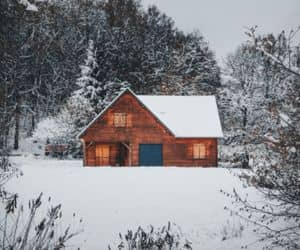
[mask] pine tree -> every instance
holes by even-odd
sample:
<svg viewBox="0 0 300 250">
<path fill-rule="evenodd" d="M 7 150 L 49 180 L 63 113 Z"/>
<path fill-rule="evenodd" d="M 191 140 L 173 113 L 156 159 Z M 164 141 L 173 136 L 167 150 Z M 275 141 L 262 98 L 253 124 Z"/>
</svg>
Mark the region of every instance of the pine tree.
<svg viewBox="0 0 300 250">
<path fill-rule="evenodd" d="M 99 113 L 104 108 L 124 89 L 130 85 L 126 82 L 123 82 L 117 79 L 113 81 L 112 80 L 102 81 L 97 81 L 98 69 L 98 64 L 96 60 L 96 52 L 94 46 L 94 42 L 90 39 L 89 44 L 87 51 L 87 55 L 83 65 L 80 66 L 81 72 L 81 76 L 77 79 L 76 83 L 80 88 L 74 92 L 69 101 L 69 106 L 76 105 L 76 99 L 79 105 L 87 104 L 87 109 L 92 109 L 95 113 Z"/>
<path fill-rule="evenodd" d="M 76 83 L 80 89 L 75 92 L 76 96 L 82 95 L 82 96 L 88 100 L 92 107 L 96 108 L 98 105 L 101 93 L 103 89 L 103 84 L 96 79 L 95 76 L 98 65 L 96 61 L 96 53 L 93 40 L 89 40 L 88 48 L 87 49 L 86 54 L 86 58 L 83 65 L 80 66 L 81 72 L 81 76 L 77 79 Z"/>
<path fill-rule="evenodd" d="M 113 81 L 110 81 L 106 82 L 103 88 L 102 99 L 100 103 L 99 101 L 98 108 L 102 110 L 104 108 L 122 91 L 128 87 L 130 86 L 128 82 Z"/>
</svg>

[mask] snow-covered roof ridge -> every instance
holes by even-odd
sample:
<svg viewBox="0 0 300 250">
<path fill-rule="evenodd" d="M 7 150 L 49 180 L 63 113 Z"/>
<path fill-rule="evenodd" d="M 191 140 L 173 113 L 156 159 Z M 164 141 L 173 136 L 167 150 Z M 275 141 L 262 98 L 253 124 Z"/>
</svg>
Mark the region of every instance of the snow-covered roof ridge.
<svg viewBox="0 0 300 250">
<path fill-rule="evenodd" d="M 128 91 L 134 96 L 164 125 L 170 130 L 175 137 L 182 138 L 219 138 L 223 137 L 223 134 L 220 121 L 215 96 L 195 96 L 155 95 L 136 95 L 130 88 L 126 88 L 101 112 L 78 134 L 77 139 L 108 109 L 127 91 Z"/>
</svg>

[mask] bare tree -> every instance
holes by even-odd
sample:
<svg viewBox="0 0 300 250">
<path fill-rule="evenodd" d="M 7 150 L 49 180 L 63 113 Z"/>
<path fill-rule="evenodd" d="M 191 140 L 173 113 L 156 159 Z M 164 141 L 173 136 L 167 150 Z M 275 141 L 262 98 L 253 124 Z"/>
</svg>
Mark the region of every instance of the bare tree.
<svg viewBox="0 0 300 250">
<path fill-rule="evenodd" d="M 300 79 L 299 74 L 300 70 L 298 45 L 292 46 L 294 36 L 292 31 L 286 38 L 284 31 L 277 37 L 270 35 L 263 37 L 257 36 L 253 27 L 248 34 L 253 40 L 253 45 L 256 50 L 261 52 L 264 57 L 270 61 L 270 67 L 273 65 L 281 67 L 277 74 L 287 73 L 287 82 L 291 84 L 285 86 L 281 91 L 285 91 L 286 100 L 276 105 L 272 111 L 275 117 L 279 117 L 281 126 L 278 126 L 273 132 L 260 135 L 268 150 L 267 156 L 263 159 L 259 159 L 250 176 L 246 178 L 258 191 L 262 193 L 265 200 L 259 204 L 252 201 L 241 195 L 237 190 L 233 190 L 233 194 L 226 194 L 231 196 L 240 209 L 235 210 L 229 209 L 236 214 L 257 226 L 255 230 L 259 230 L 262 236 L 259 240 L 265 242 L 265 249 L 271 249 L 277 247 L 282 247 L 285 249 L 300 249 L 300 243 L 300 150 L 299 101 L 300 92 L 299 87 Z"/>
</svg>

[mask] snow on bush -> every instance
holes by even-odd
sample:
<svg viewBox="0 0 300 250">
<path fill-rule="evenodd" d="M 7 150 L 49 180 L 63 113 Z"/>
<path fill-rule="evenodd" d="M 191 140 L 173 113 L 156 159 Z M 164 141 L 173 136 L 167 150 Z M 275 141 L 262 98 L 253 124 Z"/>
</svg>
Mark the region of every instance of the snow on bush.
<svg viewBox="0 0 300 250">
<path fill-rule="evenodd" d="M 19 3 L 25 6 L 27 11 L 31 11 L 35 12 L 39 10 L 38 9 L 36 5 L 31 3 L 27 0 L 22 0 L 18 1 L 21 2 Z"/>
<path fill-rule="evenodd" d="M 66 131 L 66 128 L 60 124 L 59 124 L 58 120 L 54 117 L 48 117 L 38 123 L 37 127 L 34 132 L 32 137 L 40 140 L 45 141 L 50 138 L 58 138 L 63 135 Z"/>
</svg>

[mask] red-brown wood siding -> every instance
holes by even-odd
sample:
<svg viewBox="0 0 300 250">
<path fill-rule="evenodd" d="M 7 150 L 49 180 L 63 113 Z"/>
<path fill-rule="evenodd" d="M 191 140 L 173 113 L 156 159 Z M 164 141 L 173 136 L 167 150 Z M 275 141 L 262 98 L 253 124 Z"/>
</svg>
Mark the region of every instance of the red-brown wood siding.
<svg viewBox="0 0 300 250">
<path fill-rule="evenodd" d="M 84 149 L 85 159 L 84 164 L 87 166 L 95 166 L 99 165 L 96 158 L 95 149 L 97 144 L 108 144 L 110 147 L 110 165 L 114 166 L 118 164 L 117 160 L 119 147 L 121 143 L 130 144 L 131 153 L 129 158 L 129 151 L 124 165 L 128 165 L 130 161 L 132 166 L 139 166 L 139 144 L 163 144 L 163 166 L 217 166 L 217 138 L 175 138 L 165 126 L 153 116 L 151 112 L 146 108 L 129 92 L 125 92 L 104 114 L 90 126 L 80 138 L 84 141 Z M 208 151 L 208 157 L 205 159 L 193 159 L 193 143 L 203 143 L 207 145 Z M 127 127 L 114 127 L 114 113 L 127 113 Z"/>
</svg>

